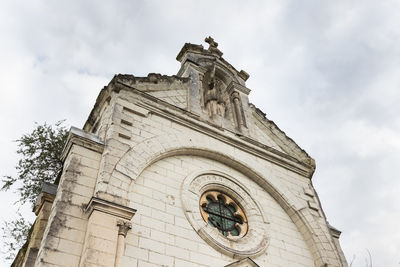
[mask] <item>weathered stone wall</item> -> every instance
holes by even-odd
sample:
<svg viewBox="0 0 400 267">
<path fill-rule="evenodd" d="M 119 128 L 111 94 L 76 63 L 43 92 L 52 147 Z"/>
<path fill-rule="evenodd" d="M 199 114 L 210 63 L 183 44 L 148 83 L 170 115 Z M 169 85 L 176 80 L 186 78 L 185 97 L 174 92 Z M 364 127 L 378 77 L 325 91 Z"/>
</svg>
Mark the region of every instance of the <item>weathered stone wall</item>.
<svg viewBox="0 0 400 267">
<path fill-rule="evenodd" d="M 79 144 L 71 142 L 71 146 L 66 157 L 62 176 L 56 196 L 51 210 L 49 219 L 39 251 L 35 266 L 78 266 L 81 258 L 82 249 L 85 239 L 87 224 L 87 217 L 84 210 L 93 193 L 96 182 L 101 154 L 98 148 L 90 147 L 89 145 Z"/>
<path fill-rule="evenodd" d="M 309 250 L 303 238 L 293 222 L 282 208 L 265 190 L 238 171 L 214 160 L 195 156 L 172 156 L 153 163 L 144 170 L 131 186 L 129 194 L 130 206 L 135 207 L 137 212 L 132 221 L 132 232 L 128 234 L 127 244 L 124 261 L 128 267 L 133 262 L 138 261 L 139 266 L 224 266 L 236 260 L 217 251 L 206 242 L 195 232 L 185 216 L 180 196 L 183 180 L 189 175 L 194 172 L 214 170 L 220 171 L 238 179 L 250 190 L 250 194 L 258 201 L 269 224 L 265 225 L 268 231 L 269 244 L 265 253 L 253 259 L 259 266 L 314 266 L 313 260 Z"/>
<path fill-rule="evenodd" d="M 290 216 L 290 220 L 296 224 L 296 229 L 305 241 L 314 261 L 318 266 L 325 262 L 336 266 L 340 266 L 333 242 L 309 179 L 307 167 L 293 161 L 281 154 L 276 154 L 269 159 L 267 154 L 263 154 L 254 146 L 243 146 L 242 140 L 233 134 L 226 132 L 222 134 L 229 139 L 222 139 L 221 134 L 206 123 L 197 122 L 197 128 L 188 122 L 179 119 L 179 113 L 171 107 L 148 105 L 147 99 L 128 91 L 122 90 L 110 101 L 113 108 L 113 122 L 108 131 L 105 150 L 103 155 L 101 169 L 96 192 L 97 196 L 138 210 L 137 217 L 142 217 L 141 212 L 152 212 L 145 209 L 141 209 L 135 204 L 144 204 L 132 201 L 137 195 L 133 195 L 128 189 L 134 187 L 139 176 L 145 168 L 161 158 L 178 155 L 202 156 L 227 165 L 240 171 L 255 183 L 262 187 L 265 194 L 270 194 Z M 296 251 L 296 245 L 288 243 L 288 247 Z M 271 224 L 271 227 L 283 227 L 278 224 Z M 286 253 L 282 249 L 282 256 Z M 270 251 L 274 251 L 273 245 Z"/>
<path fill-rule="evenodd" d="M 215 46 L 206 51 L 201 46 L 187 44 L 178 56 L 183 64 L 178 76 L 162 76 L 154 73 L 140 79 L 130 75 L 117 75 L 101 92 L 83 130 L 72 129 L 64 154 L 64 169 L 36 261 L 36 266 L 207 266 L 225 266 L 245 257 L 243 264 L 254 262 L 261 266 L 347 266 L 338 242 L 339 232 L 332 233 L 311 183 L 311 177 L 315 168 L 314 160 L 260 111 L 248 102 L 248 90 L 244 83 L 248 76 L 244 71 L 238 72 L 221 57 L 222 53 Z M 227 239 L 207 228 L 207 224 L 199 218 L 198 196 L 201 190 L 212 186 L 236 195 L 248 217 L 249 232 L 240 239 Z M 224 85 L 225 117 L 220 109 L 216 113 L 214 101 L 205 111 L 203 86 L 213 74 Z M 207 174 L 211 176 L 196 180 L 196 175 Z M 200 188 L 200 183 L 209 181 Z"/>
<path fill-rule="evenodd" d="M 208 123 L 186 115 L 183 111 L 165 102 L 156 103 L 145 95 L 133 90 L 123 88 L 117 92 L 111 92 L 108 101 L 103 104 L 97 131 L 103 135 L 104 144 L 91 135 L 83 133 L 71 139 L 67 148 L 64 171 L 35 266 L 113 266 L 116 262 L 116 253 L 119 236 L 118 220 L 123 217 L 118 209 L 124 207 L 138 210 L 132 220 L 132 229 L 126 237 L 120 266 L 224 266 L 238 260 L 216 249 L 196 232 L 187 219 L 181 202 L 182 186 L 185 177 L 196 171 L 218 170 L 239 180 L 248 188 L 248 192 L 259 205 L 266 220 L 265 231 L 268 242 L 266 249 L 251 258 L 261 266 L 320 266 L 326 263 L 332 266 L 341 266 L 340 260 L 309 178 L 309 167 L 285 154 L 266 150 L 245 140 L 231 132 L 216 128 Z M 89 213 L 87 205 L 94 196 L 115 206 L 111 209 L 92 209 Z"/>
</svg>

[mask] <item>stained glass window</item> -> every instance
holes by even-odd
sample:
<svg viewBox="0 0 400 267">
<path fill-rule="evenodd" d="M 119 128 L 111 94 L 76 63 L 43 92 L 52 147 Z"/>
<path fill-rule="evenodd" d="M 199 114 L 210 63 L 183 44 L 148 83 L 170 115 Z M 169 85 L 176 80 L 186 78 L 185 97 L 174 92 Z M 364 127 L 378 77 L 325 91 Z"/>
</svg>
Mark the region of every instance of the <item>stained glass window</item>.
<svg viewBox="0 0 400 267">
<path fill-rule="evenodd" d="M 243 236 L 247 231 L 247 220 L 242 210 L 238 204 L 230 197 L 220 192 L 216 191 L 208 191 L 201 196 L 200 203 L 200 208 L 203 218 L 207 223 L 213 227 L 217 228 L 219 232 L 225 236 Z"/>
</svg>

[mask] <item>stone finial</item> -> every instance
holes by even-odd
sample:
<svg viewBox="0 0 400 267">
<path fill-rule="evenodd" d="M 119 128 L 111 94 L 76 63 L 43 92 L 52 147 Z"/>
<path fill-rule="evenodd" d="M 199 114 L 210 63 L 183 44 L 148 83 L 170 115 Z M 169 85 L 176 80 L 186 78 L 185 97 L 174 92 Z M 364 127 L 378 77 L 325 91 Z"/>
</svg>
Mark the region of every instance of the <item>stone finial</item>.
<svg viewBox="0 0 400 267">
<path fill-rule="evenodd" d="M 118 235 L 124 235 L 122 236 L 126 237 L 127 233 L 132 227 L 131 223 L 127 221 L 121 220 L 120 219 L 117 223 L 118 229 L 119 227 L 118 231 Z"/>
<path fill-rule="evenodd" d="M 210 49 L 211 48 L 216 48 L 218 47 L 218 43 L 214 41 L 214 39 L 210 36 L 206 38 L 205 37 L 205 42 L 209 44 L 209 51 Z"/>
<path fill-rule="evenodd" d="M 224 54 L 216 47 L 218 47 L 218 43 L 214 41 L 214 39 L 210 36 L 206 38 L 205 39 L 205 43 L 206 41 L 209 45 L 208 51 L 219 58 Z"/>
</svg>

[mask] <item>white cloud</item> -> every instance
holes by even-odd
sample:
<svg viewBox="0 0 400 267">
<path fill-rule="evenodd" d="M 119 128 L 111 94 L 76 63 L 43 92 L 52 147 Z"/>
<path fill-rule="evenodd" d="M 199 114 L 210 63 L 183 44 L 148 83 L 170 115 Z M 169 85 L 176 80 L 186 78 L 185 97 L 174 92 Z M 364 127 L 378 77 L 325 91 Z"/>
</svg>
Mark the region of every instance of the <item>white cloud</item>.
<svg viewBox="0 0 400 267">
<path fill-rule="evenodd" d="M 152 71 L 174 75 L 180 67 L 175 58 L 184 42 L 201 43 L 206 36 L 211 35 L 218 41 L 226 59 L 239 69 L 244 69 L 251 75 L 247 84 L 252 90 L 250 99 L 284 130 L 292 138 L 316 159 L 317 169 L 313 179 L 330 222 L 343 231 L 342 238 L 343 247 L 348 258 L 357 253 L 353 267 L 365 265 L 366 249 L 370 249 L 375 266 L 393 266 L 399 263 L 400 245 L 396 222 L 400 222 L 399 213 L 398 178 L 400 114 L 400 60 L 399 2 L 393 1 L 257 1 L 244 4 L 240 1 L 173 1 L 166 3 L 159 1 L 134 2 L 126 1 L 70 1 L 66 2 L 30 1 L 1 1 L 0 6 L 0 32 L 2 39 L 0 46 L 0 82 L 1 86 L 0 119 L 2 123 L 0 161 L 2 174 L 11 174 L 16 161 L 15 146 L 11 141 L 32 129 L 34 121 L 50 123 L 65 118 L 69 124 L 81 127 L 86 119 L 99 91 L 117 73 L 131 73 L 140 77 Z M 2 208 L 11 213 L 12 196 L 1 192 Z"/>
</svg>

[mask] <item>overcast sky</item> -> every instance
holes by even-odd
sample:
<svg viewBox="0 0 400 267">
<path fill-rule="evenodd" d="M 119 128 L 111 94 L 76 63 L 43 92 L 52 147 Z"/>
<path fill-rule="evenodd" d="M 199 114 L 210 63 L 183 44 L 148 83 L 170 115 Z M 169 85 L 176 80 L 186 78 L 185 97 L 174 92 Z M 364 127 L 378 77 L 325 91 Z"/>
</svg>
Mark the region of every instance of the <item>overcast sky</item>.
<svg viewBox="0 0 400 267">
<path fill-rule="evenodd" d="M 400 1 L 358 1 L 251 1 L 161 1 L 0 1 L 0 118 L 1 126 L 0 175 L 13 174 L 17 160 L 15 139 L 35 128 L 34 122 L 52 123 L 65 118 L 68 125 L 82 127 L 101 88 L 109 82 L 115 73 L 127 73 L 142 77 L 151 72 L 173 75 L 179 70 L 179 63 L 174 59 L 185 42 L 204 44 L 204 38 L 210 34 L 218 42 L 226 60 L 238 69 L 243 69 L 251 75 L 246 85 L 251 89 L 250 100 L 316 160 L 317 168 L 313 180 L 330 224 L 342 231 L 341 244 L 349 263 L 355 255 L 353 267 L 366 266 L 365 261 L 370 250 L 374 266 L 400 266 L 400 104 Z M 14 194 L 1 192 L 0 196 L 2 221 L 15 215 Z M 28 207 L 23 212 L 34 219 Z M 9 265 L 2 261 L 1 267 Z"/>
</svg>

